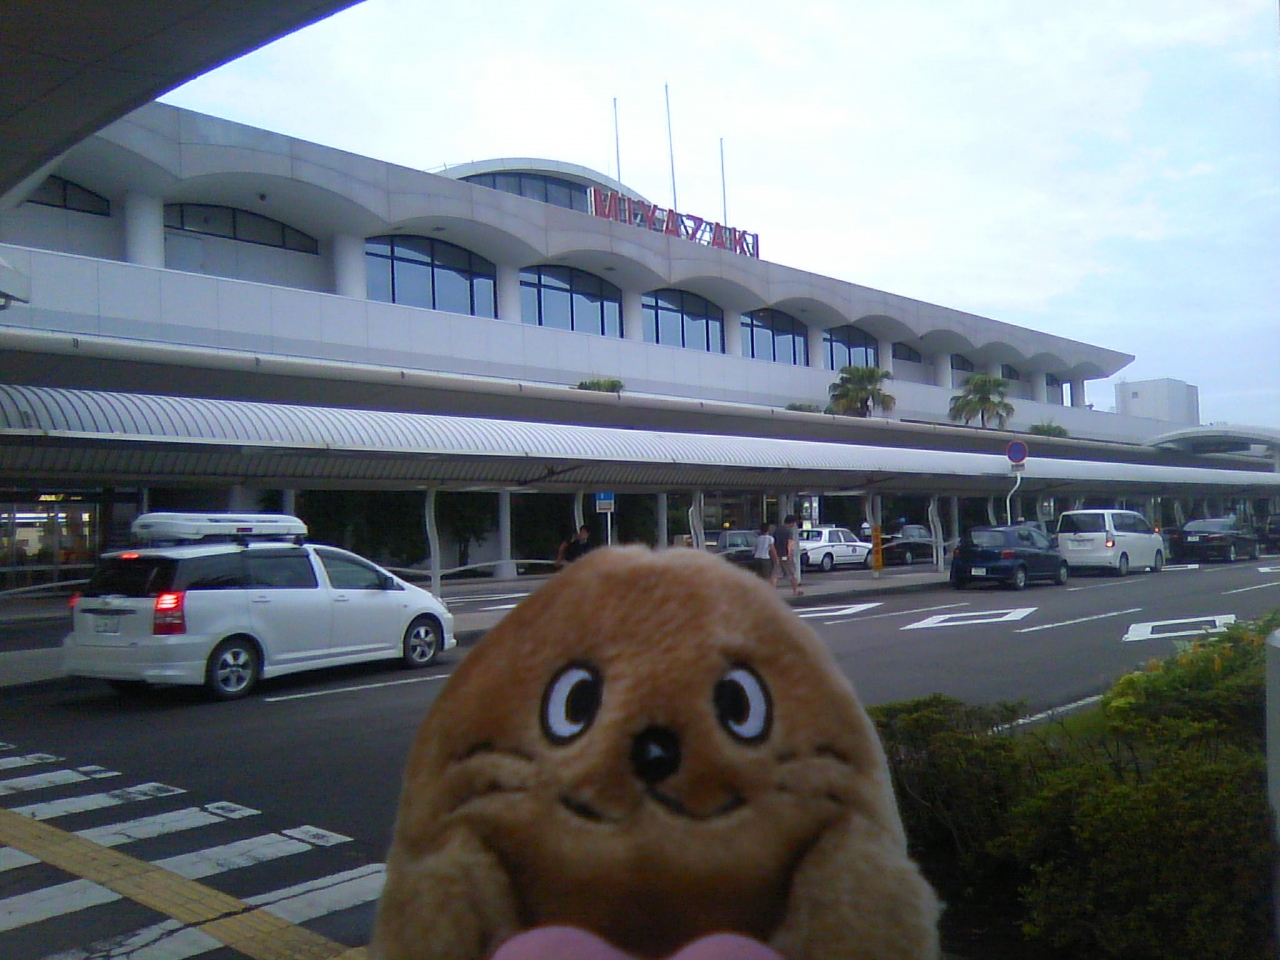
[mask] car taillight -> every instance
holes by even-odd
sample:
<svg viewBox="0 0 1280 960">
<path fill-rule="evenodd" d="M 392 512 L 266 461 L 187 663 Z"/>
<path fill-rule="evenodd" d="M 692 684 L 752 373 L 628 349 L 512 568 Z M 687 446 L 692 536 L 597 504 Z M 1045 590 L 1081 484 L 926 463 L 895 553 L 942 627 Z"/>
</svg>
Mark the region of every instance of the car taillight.
<svg viewBox="0 0 1280 960">
<path fill-rule="evenodd" d="M 1114 548 L 1117 542 L 1112 538 L 1108 537 L 1105 541 L 1105 546 L 1108 548 Z"/>
<path fill-rule="evenodd" d="M 153 622 L 153 635 L 172 635 L 185 633 L 184 599 L 185 591 L 174 591 L 159 594 L 155 600 Z"/>
<path fill-rule="evenodd" d="M 1014 559 L 1016 555 L 1015 551 L 1007 549 L 1001 551 L 1001 559 Z"/>
<path fill-rule="evenodd" d="M 81 593 L 78 590 L 71 595 L 69 602 L 69 608 L 74 611 L 81 597 Z"/>
</svg>

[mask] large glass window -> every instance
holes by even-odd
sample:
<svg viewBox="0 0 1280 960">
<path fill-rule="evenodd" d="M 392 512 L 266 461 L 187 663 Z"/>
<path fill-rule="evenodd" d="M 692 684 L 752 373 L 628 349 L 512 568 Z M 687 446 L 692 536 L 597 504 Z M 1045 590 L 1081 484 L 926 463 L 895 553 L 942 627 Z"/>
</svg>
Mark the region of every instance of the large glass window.
<svg viewBox="0 0 1280 960">
<path fill-rule="evenodd" d="M 498 173 L 494 174 L 480 174 L 463 177 L 464 181 L 578 211 L 588 212 L 588 188 L 581 184 L 557 177 L 533 173 Z"/>
<path fill-rule="evenodd" d="M 492 262 L 461 247 L 436 239 L 409 235 L 370 237 L 366 243 L 367 289 L 369 299 L 489 318 L 496 318 L 496 267 Z"/>
<path fill-rule="evenodd" d="M 74 183 L 57 176 L 48 176 L 27 200 L 31 203 L 55 207 L 102 216 L 110 216 L 110 203 L 108 199 Z"/>
<path fill-rule="evenodd" d="M 919 363 L 923 363 L 923 358 L 920 352 L 906 343 L 900 342 L 895 342 L 892 346 L 892 355 L 894 359 L 908 362 Z"/>
<path fill-rule="evenodd" d="M 315 255 L 319 253 L 319 245 L 316 239 L 281 222 L 250 212 L 218 205 L 185 204 L 167 204 L 164 209 L 165 228 L 222 237 L 239 241 L 281 248 Z"/>
<path fill-rule="evenodd" d="M 522 318 L 525 323 L 616 337 L 622 336 L 621 291 L 612 284 L 591 274 L 574 268 L 558 266 L 535 266 L 521 271 Z"/>
<path fill-rule="evenodd" d="M 1022 379 L 1020 371 L 1011 365 L 1007 364 L 1002 364 L 1001 371 L 1001 378 L 1012 381 L 1019 381 Z"/>
<path fill-rule="evenodd" d="M 808 331 L 807 326 L 788 314 L 772 309 L 761 309 L 744 315 L 741 322 L 742 338 L 742 356 L 793 365 L 807 366 L 809 362 L 808 349 Z"/>
<path fill-rule="evenodd" d="M 664 289 L 645 294 L 642 300 L 643 335 L 646 342 L 675 346 L 718 353 L 725 353 L 723 312 L 718 306 L 698 295 L 675 289 Z"/>
<path fill-rule="evenodd" d="M 975 372 L 975 366 L 973 362 L 959 353 L 951 355 L 950 361 L 951 369 L 966 372 Z"/>
<path fill-rule="evenodd" d="M 863 367 L 879 367 L 877 339 L 864 331 L 852 325 L 844 325 L 826 330 L 824 334 L 825 361 L 829 370 L 837 371 L 846 366 Z"/>
</svg>

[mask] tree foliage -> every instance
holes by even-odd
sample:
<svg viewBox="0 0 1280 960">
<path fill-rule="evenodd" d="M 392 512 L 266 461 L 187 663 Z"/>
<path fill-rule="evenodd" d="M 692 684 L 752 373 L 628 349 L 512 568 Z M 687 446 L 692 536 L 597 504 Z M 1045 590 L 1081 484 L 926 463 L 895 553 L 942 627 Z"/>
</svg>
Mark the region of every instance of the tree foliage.
<svg viewBox="0 0 1280 960">
<path fill-rule="evenodd" d="M 968 424 L 978 418 L 981 427 L 985 429 L 989 421 L 1002 430 L 1016 409 L 1006 398 L 1010 385 L 1010 380 L 988 374 L 974 373 L 966 380 L 962 393 L 952 397 L 949 410 L 950 419 Z"/>
<path fill-rule="evenodd" d="M 1049 420 L 1035 423 L 1030 427 L 1028 432 L 1033 435 L 1055 438 L 1065 438 L 1069 437 L 1069 431 L 1064 427 Z"/>
<path fill-rule="evenodd" d="M 830 403 L 828 408 L 832 413 L 862 417 L 869 417 L 873 409 L 879 409 L 887 413 L 893 411 L 897 399 L 883 389 L 883 384 L 893 376 L 887 371 L 874 367 L 845 366 L 841 369 L 838 380 L 829 386 Z"/>
</svg>

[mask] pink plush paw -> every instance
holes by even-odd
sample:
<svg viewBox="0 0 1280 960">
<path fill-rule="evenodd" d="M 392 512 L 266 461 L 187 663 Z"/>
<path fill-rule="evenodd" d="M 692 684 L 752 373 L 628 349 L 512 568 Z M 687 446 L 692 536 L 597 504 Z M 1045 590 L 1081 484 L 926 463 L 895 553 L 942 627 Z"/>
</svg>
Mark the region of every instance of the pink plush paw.
<svg viewBox="0 0 1280 960">
<path fill-rule="evenodd" d="M 522 933 L 505 942 L 493 956 L 492 960 L 636 960 L 594 934 L 572 927 L 543 927 Z M 735 934 L 717 934 L 699 939 L 676 952 L 667 960 L 785 960 L 780 954 L 756 940 Z"/>
</svg>

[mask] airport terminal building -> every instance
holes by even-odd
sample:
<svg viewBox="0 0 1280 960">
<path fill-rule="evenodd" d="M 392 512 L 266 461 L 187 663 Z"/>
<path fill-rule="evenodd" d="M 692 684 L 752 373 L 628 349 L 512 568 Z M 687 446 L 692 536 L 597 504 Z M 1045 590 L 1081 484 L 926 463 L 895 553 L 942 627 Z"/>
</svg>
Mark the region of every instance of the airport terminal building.
<svg viewBox="0 0 1280 960">
<path fill-rule="evenodd" d="M 531 159 L 494 160 L 430 174 L 158 103 L 151 103 L 80 143 L 24 183 L 0 214 L 0 256 L 30 281 L 30 296 L 0 311 L 0 385 L 156 398 L 190 398 L 630 429 L 650 429 L 989 451 L 994 441 L 949 425 L 949 403 L 973 371 L 1009 379 L 1013 431 L 1052 421 L 1078 440 L 1143 451 L 1121 456 L 1151 460 L 1143 443 L 1182 424 L 1089 409 L 1084 402 L 1084 382 L 1113 375 L 1134 359 L 1126 354 L 768 262 L 768 238 L 656 204 L 608 176 L 571 164 Z M 872 423 L 785 410 L 790 405 L 826 406 L 828 387 L 847 364 L 890 370 L 896 409 Z M 78 492 L 92 473 L 42 468 L 6 478 L 9 524 L 40 508 L 29 500 Z M 98 473 L 94 498 L 131 503 L 157 475 Z M 578 390 L 582 381 L 621 381 L 618 394 Z M 226 487 L 252 485 L 255 478 L 231 472 Z M 26 417 L 14 399 L 19 429 Z"/>
</svg>

